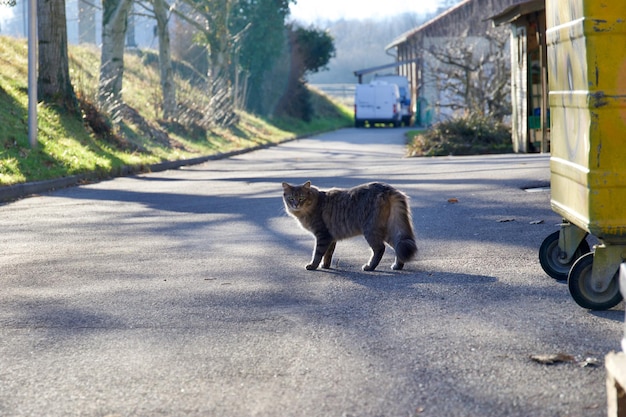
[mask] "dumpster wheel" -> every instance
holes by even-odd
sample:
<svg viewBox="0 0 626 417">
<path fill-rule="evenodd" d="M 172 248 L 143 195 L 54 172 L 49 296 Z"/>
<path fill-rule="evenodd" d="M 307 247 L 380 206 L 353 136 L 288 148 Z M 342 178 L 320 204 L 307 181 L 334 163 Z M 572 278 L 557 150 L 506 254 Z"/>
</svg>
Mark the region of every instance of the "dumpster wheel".
<svg viewBox="0 0 626 417">
<path fill-rule="evenodd" d="M 572 297 L 581 307 L 593 310 L 607 310 L 617 305 L 623 299 L 619 287 L 618 270 L 615 274 L 606 290 L 602 292 L 598 292 L 593 288 L 592 277 L 593 253 L 587 253 L 578 259 L 574 264 L 569 272 L 568 283 L 569 290 Z"/>
<path fill-rule="evenodd" d="M 539 261 L 544 271 L 551 277 L 559 281 L 566 281 L 571 268 L 577 259 L 590 251 L 588 243 L 583 239 L 576 250 L 572 259 L 568 262 L 564 262 L 561 258 L 562 252 L 558 245 L 560 231 L 556 231 L 545 238 L 539 249 Z"/>
</svg>

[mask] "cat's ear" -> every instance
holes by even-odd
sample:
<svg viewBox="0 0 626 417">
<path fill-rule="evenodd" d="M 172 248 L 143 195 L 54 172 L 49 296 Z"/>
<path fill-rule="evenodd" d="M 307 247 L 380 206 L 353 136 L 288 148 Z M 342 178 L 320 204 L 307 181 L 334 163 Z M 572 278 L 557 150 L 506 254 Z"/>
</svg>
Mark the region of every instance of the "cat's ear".
<svg viewBox="0 0 626 417">
<path fill-rule="evenodd" d="M 304 189 L 308 189 L 307 190 L 311 188 L 311 181 L 307 181 L 303 186 Z"/>
<path fill-rule="evenodd" d="M 284 182 L 283 181 L 282 186 L 284 191 L 286 191 L 290 189 L 291 189 L 291 187 L 288 183 Z"/>
</svg>

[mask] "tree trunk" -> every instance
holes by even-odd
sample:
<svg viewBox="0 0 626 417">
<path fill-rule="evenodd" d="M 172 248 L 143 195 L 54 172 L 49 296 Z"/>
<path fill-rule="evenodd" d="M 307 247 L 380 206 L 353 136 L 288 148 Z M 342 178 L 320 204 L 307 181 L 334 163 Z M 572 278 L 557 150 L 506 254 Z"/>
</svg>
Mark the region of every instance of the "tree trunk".
<svg viewBox="0 0 626 417">
<path fill-rule="evenodd" d="M 127 19 L 132 0 L 103 0 L 103 14 L 102 45 L 100 74 L 98 90 L 98 103 L 102 110 L 109 113 L 112 117 L 117 117 L 122 104 L 122 85 L 124 66 L 123 60 L 124 56 L 125 38 L 127 26 Z"/>
<path fill-rule="evenodd" d="M 168 6 L 165 0 L 154 0 L 154 10 L 157 22 L 157 33 L 159 40 L 159 55 L 160 77 L 163 99 L 162 107 L 163 111 L 163 119 L 168 120 L 174 117 L 176 112 L 176 92 L 173 77 L 173 71 L 171 57 L 169 31 L 168 24 L 169 20 L 168 11 Z"/>
<path fill-rule="evenodd" d="M 232 96 L 233 92 L 230 83 L 230 58 L 233 53 L 233 38 L 229 31 L 229 17 L 233 1 L 231 0 L 216 0 L 214 6 L 218 12 L 213 15 L 209 21 L 209 27 L 212 31 L 209 37 L 209 59 L 210 67 L 207 75 L 209 80 L 209 92 L 211 96 L 211 109 L 212 113 L 211 118 L 216 125 L 226 126 L 232 123 L 236 118 Z"/>
<path fill-rule="evenodd" d="M 37 0 L 38 24 L 38 47 L 39 51 L 38 64 L 38 99 L 50 103 L 58 105 L 71 112 L 75 112 L 77 108 L 76 97 L 71 82 L 69 74 L 68 48 L 65 9 L 65 0 Z"/>
</svg>

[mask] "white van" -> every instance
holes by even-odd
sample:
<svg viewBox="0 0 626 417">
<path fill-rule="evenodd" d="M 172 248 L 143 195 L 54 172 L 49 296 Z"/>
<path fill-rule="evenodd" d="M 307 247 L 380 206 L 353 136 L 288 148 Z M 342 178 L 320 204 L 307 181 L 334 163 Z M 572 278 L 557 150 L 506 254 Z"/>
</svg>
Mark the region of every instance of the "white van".
<svg viewBox="0 0 626 417">
<path fill-rule="evenodd" d="M 409 126 L 411 123 L 411 119 L 413 114 L 413 110 L 411 104 L 411 97 L 410 93 L 409 82 L 406 76 L 396 75 L 380 75 L 376 74 L 373 81 L 379 81 L 396 84 L 399 88 L 400 98 L 402 106 L 402 122 L 405 126 Z"/>
<path fill-rule="evenodd" d="M 374 81 L 368 84 L 357 84 L 355 92 L 354 111 L 355 123 L 355 127 L 363 127 L 367 121 L 372 126 L 377 123 L 392 124 L 395 128 L 401 125 L 401 101 L 398 87 L 396 84 L 379 81 Z"/>
</svg>

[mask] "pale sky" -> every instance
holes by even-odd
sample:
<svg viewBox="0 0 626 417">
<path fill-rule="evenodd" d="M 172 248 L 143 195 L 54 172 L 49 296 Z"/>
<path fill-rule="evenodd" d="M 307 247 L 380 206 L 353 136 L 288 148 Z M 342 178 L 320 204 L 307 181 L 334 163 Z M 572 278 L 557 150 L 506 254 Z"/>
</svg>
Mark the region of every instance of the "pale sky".
<svg viewBox="0 0 626 417">
<path fill-rule="evenodd" d="M 297 0 L 297 4 L 290 4 L 291 14 L 291 18 L 297 20 L 307 23 L 314 23 L 319 20 L 337 20 L 342 18 L 351 19 L 383 18 L 407 12 L 423 14 L 435 11 L 440 0 Z M 0 20 L 4 20 L 12 16 L 13 12 L 11 8 L 0 5 Z"/>
<path fill-rule="evenodd" d="M 13 8 L 4 5 L 0 5 L 0 20 L 3 20 L 14 17 L 13 16 Z"/>
<path fill-rule="evenodd" d="M 302 21 L 308 23 L 313 23 L 319 20 L 335 20 L 343 18 L 348 19 L 362 19 L 392 16 L 406 12 L 410 12 L 423 14 L 437 10 L 438 0 L 297 0 L 297 3 L 290 6 L 291 14 L 292 19 Z"/>
</svg>

